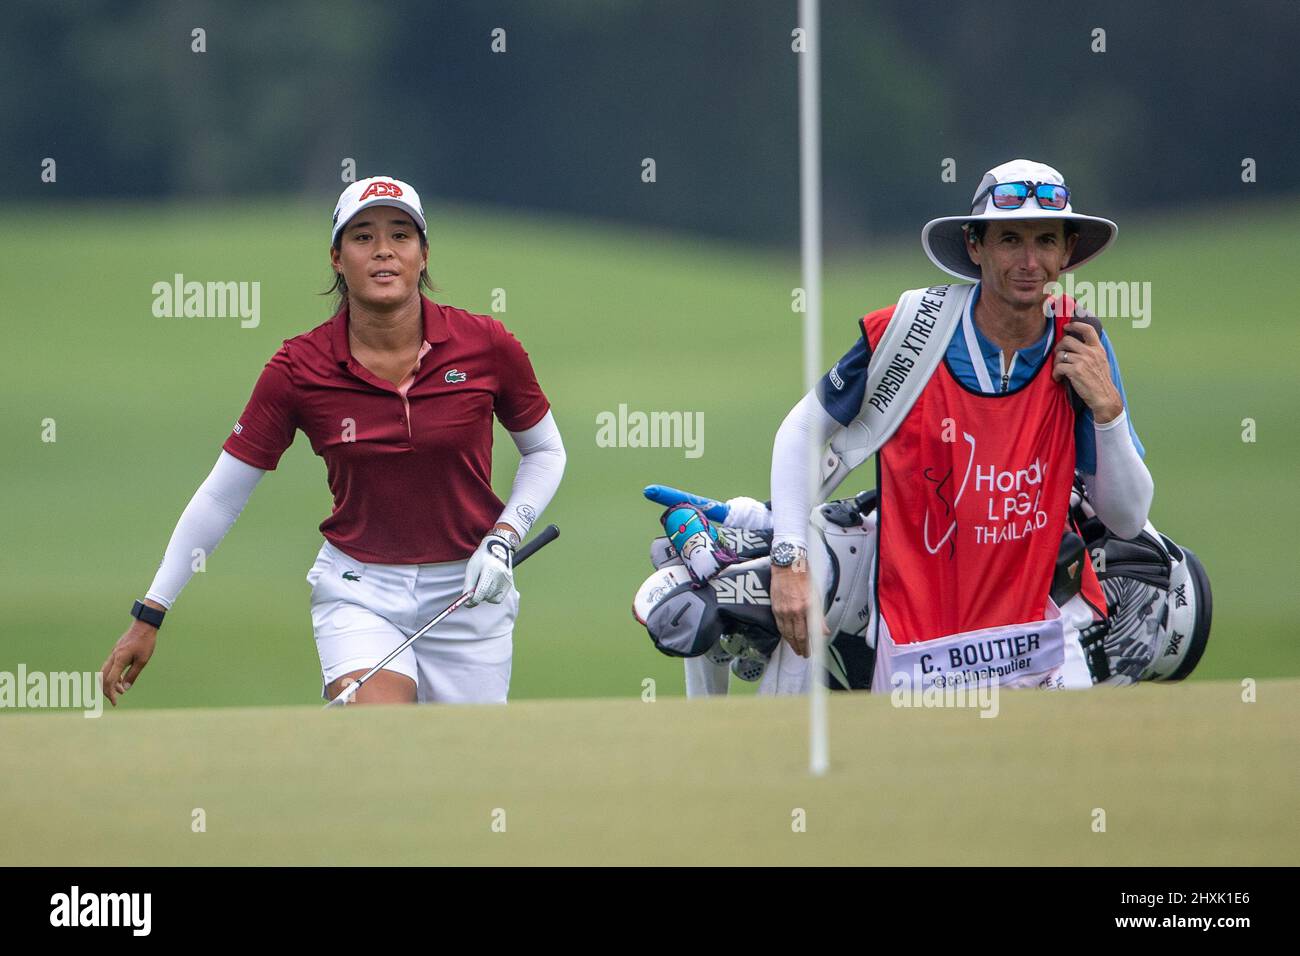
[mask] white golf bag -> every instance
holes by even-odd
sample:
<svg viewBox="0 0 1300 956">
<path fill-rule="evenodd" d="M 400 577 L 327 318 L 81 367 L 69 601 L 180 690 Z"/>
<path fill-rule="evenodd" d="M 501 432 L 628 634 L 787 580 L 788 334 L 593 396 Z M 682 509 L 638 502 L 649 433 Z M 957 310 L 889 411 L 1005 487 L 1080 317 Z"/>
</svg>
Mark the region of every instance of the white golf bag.
<svg viewBox="0 0 1300 956">
<path fill-rule="evenodd" d="M 1117 539 L 1096 520 L 1079 482 L 1071 503 L 1082 534 L 1064 534 L 1051 595 L 1061 605 L 1079 591 L 1079 561 L 1092 560 L 1107 599 L 1107 618 L 1082 633 L 1081 639 L 1094 683 L 1121 684 L 1182 680 L 1197 666 L 1208 641 L 1213 606 L 1208 577 L 1197 557 L 1150 525 L 1135 539 Z M 639 587 L 632 606 L 635 618 L 645 627 L 657 649 L 666 655 L 700 660 L 688 673 L 688 695 L 726 693 L 726 666 L 738 677 L 776 687 L 775 675 L 766 670 L 781 641 L 770 606 L 770 531 L 748 531 L 716 525 L 718 544 L 735 559 L 705 581 L 694 580 L 666 536 L 653 540 L 650 553 L 655 572 Z M 875 652 L 867 637 L 871 597 L 868 575 L 876 549 L 876 493 L 873 489 L 853 498 L 828 502 L 815 509 L 811 522 L 818 534 L 809 552 L 825 585 L 823 610 L 829 630 L 825 680 L 832 689 L 870 690 Z"/>
</svg>

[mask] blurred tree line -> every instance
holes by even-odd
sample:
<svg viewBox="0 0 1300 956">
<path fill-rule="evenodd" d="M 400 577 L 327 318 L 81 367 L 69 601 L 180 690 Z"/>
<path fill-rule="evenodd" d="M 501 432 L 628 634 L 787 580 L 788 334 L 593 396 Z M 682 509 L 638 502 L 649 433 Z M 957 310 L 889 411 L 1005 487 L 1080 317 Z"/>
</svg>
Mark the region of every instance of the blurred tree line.
<svg viewBox="0 0 1300 956">
<path fill-rule="evenodd" d="M 0 150 L 9 198 L 195 197 L 337 194 L 343 160 L 355 159 L 359 176 L 386 173 L 409 179 L 431 199 L 497 203 L 780 243 L 797 241 L 796 0 L 529 0 L 245 2 L 10 0 L 0 32 Z M 1220 198 L 1263 197 L 1300 189 L 1296 109 L 1300 4 L 1292 0 L 1162 3 L 989 2 L 969 5 L 935 0 L 823 0 L 823 135 L 827 226 L 832 239 L 856 239 L 962 209 L 984 169 L 1016 155 L 1044 160 L 1062 168 L 1082 210 L 1109 214 Z M 41 182 L 42 160 L 57 161 L 56 183 Z M 1242 183 L 1242 162 L 1256 160 L 1258 182 Z M 956 183 L 942 180 L 945 159 L 955 163 Z M 654 159 L 654 183 L 643 182 L 646 158 Z"/>
</svg>

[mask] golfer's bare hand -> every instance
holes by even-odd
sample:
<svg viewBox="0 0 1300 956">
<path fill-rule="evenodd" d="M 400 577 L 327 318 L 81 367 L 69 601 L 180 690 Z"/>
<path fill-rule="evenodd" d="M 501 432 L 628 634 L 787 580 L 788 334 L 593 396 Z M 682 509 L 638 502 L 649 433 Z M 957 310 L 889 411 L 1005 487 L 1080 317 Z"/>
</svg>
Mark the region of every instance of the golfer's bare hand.
<svg viewBox="0 0 1300 956">
<path fill-rule="evenodd" d="M 1096 424 L 1105 424 L 1115 419 L 1123 410 L 1123 402 L 1112 379 L 1107 355 L 1096 330 L 1086 322 L 1074 321 L 1065 325 L 1066 335 L 1056 344 L 1052 375 L 1055 380 L 1068 379 L 1077 394 L 1092 411 Z"/>
<path fill-rule="evenodd" d="M 136 620 L 118 640 L 101 670 L 101 682 L 104 695 L 116 707 L 117 697 L 129 690 L 154 653 L 158 628 Z M 151 606 L 159 607 L 151 602 L 146 602 Z"/>
</svg>

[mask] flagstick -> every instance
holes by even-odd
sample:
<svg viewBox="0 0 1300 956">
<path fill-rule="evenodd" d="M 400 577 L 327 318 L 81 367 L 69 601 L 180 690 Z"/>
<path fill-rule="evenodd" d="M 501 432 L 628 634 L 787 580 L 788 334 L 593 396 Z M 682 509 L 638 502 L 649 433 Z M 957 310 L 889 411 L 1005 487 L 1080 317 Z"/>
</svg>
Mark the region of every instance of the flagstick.
<svg viewBox="0 0 1300 956">
<path fill-rule="evenodd" d="M 820 57 L 818 0 L 798 0 L 799 25 L 804 29 L 805 50 L 798 57 L 801 216 L 801 253 L 805 308 L 803 324 L 804 393 L 816 387 L 821 373 L 821 288 L 822 268 L 821 179 L 819 63 Z M 824 678 L 826 649 L 823 631 L 822 589 L 811 560 L 809 566 L 810 600 L 807 620 L 808 636 L 811 649 L 810 728 L 810 772 L 816 776 L 825 775 L 829 764 L 828 746 L 827 689 Z M 812 491 L 809 501 L 817 504 L 822 449 L 811 441 L 807 453 L 810 462 L 809 479 Z M 815 546 L 816 534 L 809 534 L 809 546 Z"/>
</svg>

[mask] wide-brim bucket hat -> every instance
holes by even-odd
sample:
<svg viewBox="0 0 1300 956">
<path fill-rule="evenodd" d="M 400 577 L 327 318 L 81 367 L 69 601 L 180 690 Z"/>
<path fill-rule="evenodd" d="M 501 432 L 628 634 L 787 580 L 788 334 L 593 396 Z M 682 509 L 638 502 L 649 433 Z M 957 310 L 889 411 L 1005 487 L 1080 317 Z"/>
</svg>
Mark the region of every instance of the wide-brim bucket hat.
<svg viewBox="0 0 1300 956">
<path fill-rule="evenodd" d="M 1102 253 L 1117 238 L 1118 226 L 1108 219 L 1074 213 L 1070 201 L 1060 210 L 1041 208 L 1032 194 L 1020 208 L 1008 209 L 995 208 L 989 188 L 999 183 L 1024 182 L 1066 185 L 1060 172 L 1048 165 L 1027 159 L 1015 159 L 989 170 L 982 179 L 973 196 L 971 214 L 938 218 L 926 223 L 921 239 L 924 250 L 934 264 L 951 275 L 965 279 L 980 280 L 980 269 L 968 256 L 963 226 L 974 221 L 1060 219 L 1078 222 L 1078 239 L 1071 257 L 1062 272 L 1073 270 Z"/>
</svg>

